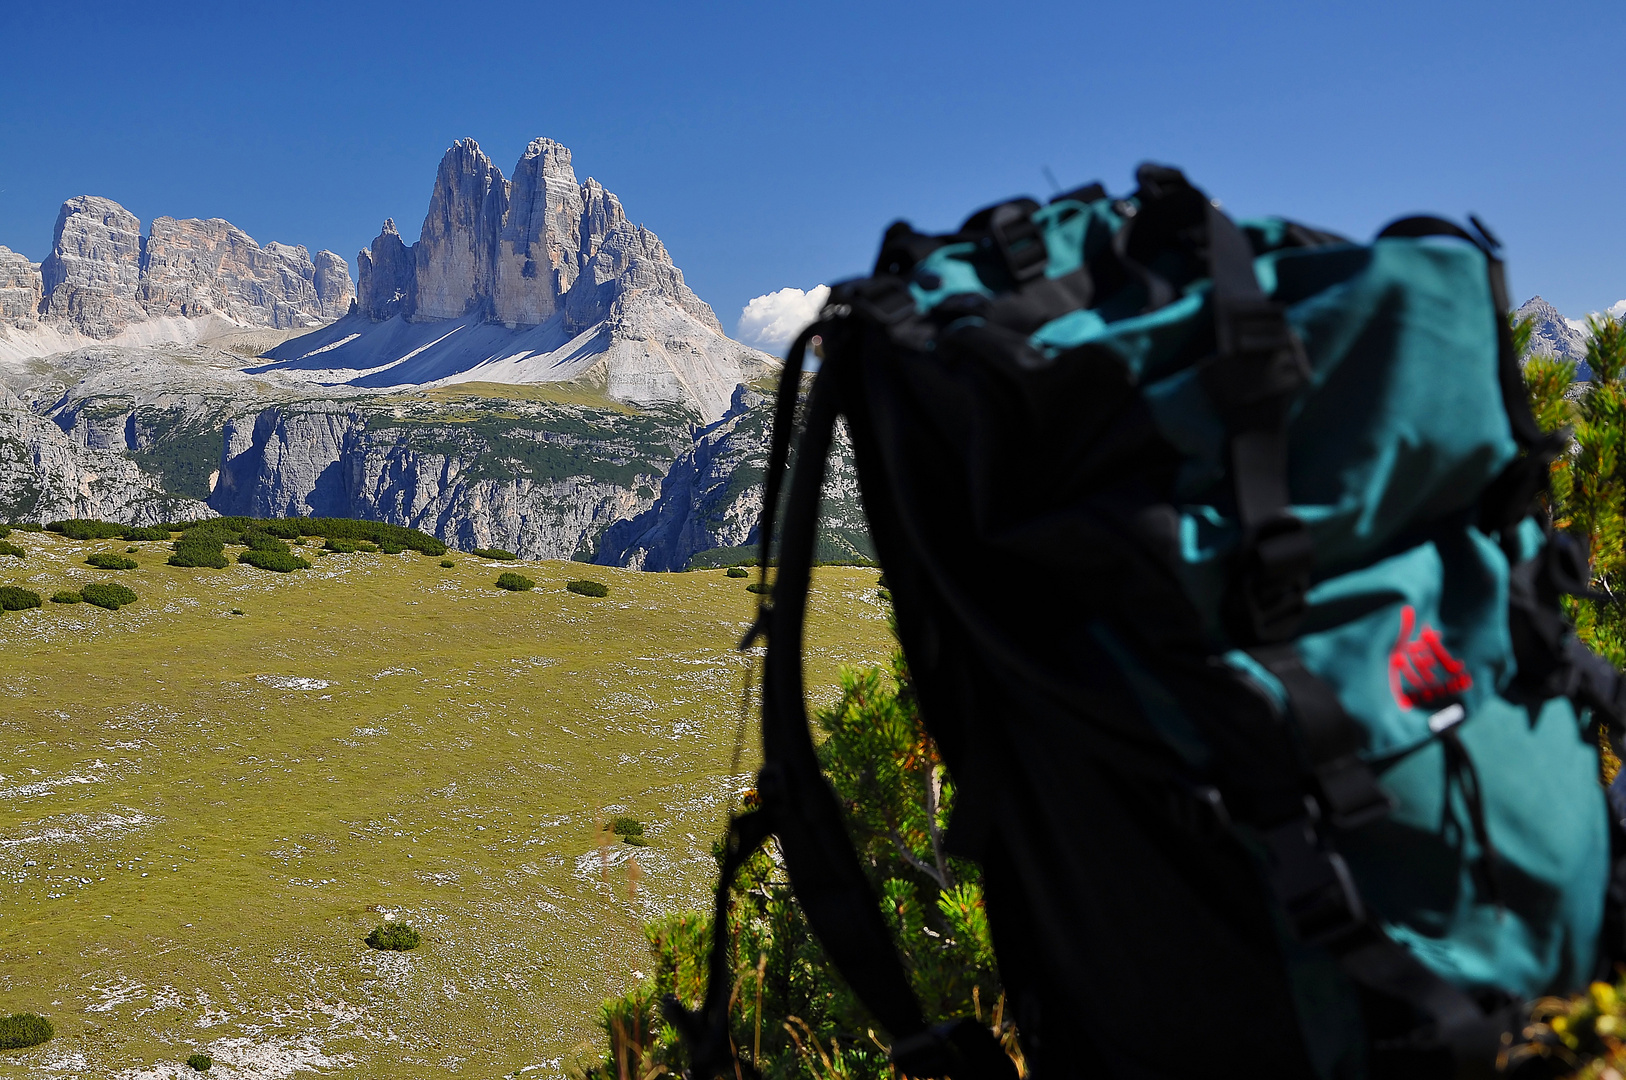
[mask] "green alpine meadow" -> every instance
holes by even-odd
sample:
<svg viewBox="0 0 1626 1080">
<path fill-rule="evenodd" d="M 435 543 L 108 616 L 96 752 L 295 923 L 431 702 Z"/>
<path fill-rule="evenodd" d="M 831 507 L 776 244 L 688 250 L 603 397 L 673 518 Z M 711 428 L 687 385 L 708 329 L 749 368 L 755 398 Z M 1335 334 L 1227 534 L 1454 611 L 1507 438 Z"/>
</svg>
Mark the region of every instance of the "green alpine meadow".
<svg viewBox="0 0 1626 1080">
<path fill-rule="evenodd" d="M 451 552 L 328 551 L 318 536 L 288 541 L 312 566 L 281 573 L 236 558 L 257 548 L 224 543 L 225 567 L 170 565 L 179 540 L 88 538 L 14 528 L 0 584 L 41 596 L 135 594 L 123 604 L 48 603 L 0 613 L 0 1010 L 19 1017 L 0 1077 L 189 1076 L 188 1059 L 213 1061 L 211 1076 L 562 1076 L 604 1061 L 598 1003 L 637 990 L 652 971 L 644 925 L 705 904 L 717 870 L 710 850 L 757 765 L 758 727 L 741 703 L 751 659 L 736 650 L 758 600 L 722 569 L 663 574 L 594 567 L 603 595 L 571 591 L 580 563 L 526 562 L 527 590 L 497 587 L 512 563 Z M 827 567 L 817 570 L 806 672 L 815 702 L 839 702 L 841 669 L 884 663 L 891 640 L 873 569 Z M 86 562 L 113 551 L 136 567 L 110 571 Z"/>
</svg>

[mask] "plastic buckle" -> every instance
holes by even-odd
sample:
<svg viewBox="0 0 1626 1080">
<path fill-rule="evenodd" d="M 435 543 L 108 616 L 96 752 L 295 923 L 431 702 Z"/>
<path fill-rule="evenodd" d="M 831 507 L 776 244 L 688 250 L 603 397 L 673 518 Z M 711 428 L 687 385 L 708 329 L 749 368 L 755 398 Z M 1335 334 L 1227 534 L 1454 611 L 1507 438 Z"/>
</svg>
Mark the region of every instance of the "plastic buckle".
<svg viewBox="0 0 1626 1080">
<path fill-rule="evenodd" d="M 1271 860 L 1271 881 L 1295 934 L 1301 941 L 1317 944 L 1332 942 L 1361 927 L 1366 919 L 1364 908 L 1346 863 L 1337 853 L 1326 850 L 1319 844 L 1312 817 L 1306 816 L 1269 830 L 1264 834 Z"/>
<path fill-rule="evenodd" d="M 1238 581 L 1247 628 L 1256 642 L 1277 642 L 1292 637 L 1306 609 L 1305 597 L 1310 588 L 1314 549 L 1308 527 L 1299 519 L 1288 513 L 1260 526 L 1246 544 L 1243 566 Z"/>
<path fill-rule="evenodd" d="M 1042 230 L 1021 204 L 1008 203 L 995 208 L 990 216 L 987 227 L 991 240 L 1000 253 L 1011 276 L 1020 285 L 1043 275 L 1048 264 L 1049 257 Z"/>
</svg>

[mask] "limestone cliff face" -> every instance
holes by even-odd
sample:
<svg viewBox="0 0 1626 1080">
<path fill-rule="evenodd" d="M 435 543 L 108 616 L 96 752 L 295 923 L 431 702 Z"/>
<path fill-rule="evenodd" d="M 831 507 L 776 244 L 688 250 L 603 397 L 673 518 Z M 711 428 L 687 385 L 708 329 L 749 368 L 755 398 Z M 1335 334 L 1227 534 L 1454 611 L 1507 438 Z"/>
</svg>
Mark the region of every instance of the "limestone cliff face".
<svg viewBox="0 0 1626 1080">
<path fill-rule="evenodd" d="M 724 565 L 755 556 L 767 461 L 773 401 L 756 390 L 741 385 L 724 417 L 696 433 L 693 446 L 675 461 L 663 479 L 659 498 L 643 513 L 616 523 L 606 532 L 593 561 L 600 564 L 661 571 L 685 570 L 692 565 Z M 873 559 L 848 438 L 843 427 L 838 427 L 827 469 L 815 556 L 823 560 Z"/>
<path fill-rule="evenodd" d="M 392 521 L 429 531 L 459 548 L 500 547 L 528 558 L 567 559 L 592 555 L 605 528 L 648 507 L 662 474 L 688 442 L 689 416 L 667 411 L 630 415 L 616 409 L 507 403 L 500 409 L 445 414 L 373 403 L 282 406 L 228 420 L 223 429 L 223 458 L 210 506 L 219 513 L 261 516 L 328 515 Z"/>
<path fill-rule="evenodd" d="M 94 196 L 81 196 L 64 202 L 57 220 L 52 252 L 41 265 L 43 294 L 42 313 L 47 319 L 68 323 L 86 335 L 97 338 L 110 337 L 133 322 L 147 318 L 137 296 L 141 275 L 142 240 L 140 220 L 115 202 Z"/>
<path fill-rule="evenodd" d="M 351 294 L 347 267 L 331 252 L 320 252 L 322 274 L 305 248 L 272 242 L 263 248 L 244 232 L 222 219 L 184 220 L 162 217 L 153 220 L 145 246 L 137 297 L 149 317 L 176 316 L 193 318 L 217 313 L 245 326 L 263 325 L 283 329 L 317 325 L 341 317 L 348 308 Z"/>
<path fill-rule="evenodd" d="M 361 313 L 374 322 L 412 314 L 416 305 L 416 265 L 413 251 L 405 245 L 392 219 L 386 219 L 382 231 L 369 248 L 358 253 L 357 305 Z"/>
<path fill-rule="evenodd" d="M 489 309 L 494 284 L 496 246 L 507 207 L 507 183 L 498 169 L 472 139 L 459 140 L 445 154 L 437 173 L 419 241 L 414 247 L 416 263 L 416 306 L 411 313 L 427 319 L 449 319 Z"/>
<path fill-rule="evenodd" d="M 201 503 L 167 492 L 160 481 L 119 450 L 86 447 L 4 388 L 0 388 L 0 521 L 44 521 L 81 517 L 120 521 L 132 524 L 152 524 L 212 514 Z"/>
<path fill-rule="evenodd" d="M 0 248 L 0 331 L 41 329 L 39 352 L 49 352 L 82 339 L 105 340 L 130 333 L 142 340 L 191 340 L 174 326 L 175 320 L 218 319 L 226 325 L 288 329 L 320 326 L 345 315 L 354 294 L 346 262 L 334 253 L 323 250 L 312 257 L 305 247 L 270 243 L 263 247 L 227 221 L 159 217 L 143 237 L 141 221 L 119 204 L 97 196 L 79 196 L 62 204 L 50 254 L 37 269 L 15 253 Z"/>
<path fill-rule="evenodd" d="M 546 138 L 531 141 L 509 181 L 471 139 L 450 147 L 438 168 L 420 238 L 408 249 L 390 219 L 369 249 L 359 253 L 360 280 L 356 318 L 279 346 L 267 354 L 290 370 L 321 370 L 325 379 L 381 386 L 480 380 L 502 382 L 586 381 L 619 400 L 644 405 L 674 405 L 695 410 L 708 421 L 720 418 L 736 385 L 774 371 L 776 359 L 727 339 L 712 309 L 690 290 L 665 247 L 652 231 L 629 221 L 620 200 L 594 179 L 577 180 L 570 149 Z M 453 319 L 459 326 L 432 326 Z"/>
<path fill-rule="evenodd" d="M 41 268 L 22 255 L 0 245 L 0 321 L 26 329 L 35 325 L 43 293 Z"/>
</svg>

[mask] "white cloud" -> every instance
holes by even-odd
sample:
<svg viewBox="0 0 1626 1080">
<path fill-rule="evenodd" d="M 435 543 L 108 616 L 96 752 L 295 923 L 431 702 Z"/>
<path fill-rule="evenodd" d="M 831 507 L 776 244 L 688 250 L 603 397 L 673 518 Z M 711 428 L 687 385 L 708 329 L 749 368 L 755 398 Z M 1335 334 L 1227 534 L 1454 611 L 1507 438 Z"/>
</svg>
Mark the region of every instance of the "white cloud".
<svg viewBox="0 0 1626 1080">
<path fill-rule="evenodd" d="M 735 338 L 743 343 L 781 357 L 800 331 L 816 319 L 829 294 L 828 286 L 821 284 L 809 290 L 786 288 L 753 298 L 743 309 L 736 327 Z"/>
</svg>

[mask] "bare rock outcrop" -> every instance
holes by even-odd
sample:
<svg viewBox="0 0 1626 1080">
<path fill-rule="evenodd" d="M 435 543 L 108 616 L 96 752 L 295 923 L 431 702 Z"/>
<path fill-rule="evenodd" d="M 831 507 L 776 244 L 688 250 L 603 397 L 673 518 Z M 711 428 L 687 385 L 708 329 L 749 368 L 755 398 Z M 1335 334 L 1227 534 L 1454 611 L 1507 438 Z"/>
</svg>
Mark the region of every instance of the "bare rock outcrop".
<svg viewBox="0 0 1626 1080">
<path fill-rule="evenodd" d="M 26 329 L 35 325 L 43 292 L 41 268 L 22 255 L 0 245 L 0 321 Z"/>
<path fill-rule="evenodd" d="M 263 246 L 225 220 L 157 218 L 145 237 L 139 219 L 112 200 L 88 195 L 67 200 L 60 210 L 50 255 L 36 268 L 23 257 L 0 247 L 0 334 L 11 343 L 8 352 L 27 354 L 29 337 L 12 331 L 31 331 L 40 353 L 116 338 L 156 342 L 196 340 L 199 319 L 217 325 L 281 329 L 316 328 L 348 313 L 354 293 L 347 264 L 340 256 L 324 250 L 312 257 L 305 247 L 273 243 Z"/>
<path fill-rule="evenodd" d="M 664 245 L 652 231 L 629 220 L 619 199 L 591 177 L 578 181 L 569 148 L 541 137 L 529 143 L 509 181 L 470 138 L 456 142 L 440 161 L 420 239 L 408 249 L 390 219 L 369 249 L 359 253 L 360 277 L 356 317 L 267 352 L 286 371 L 309 371 L 322 379 L 376 387 L 471 380 L 502 382 L 583 381 L 626 403 L 686 406 L 708 422 L 723 415 L 735 386 L 774 371 L 777 360 L 726 338 L 713 310 L 688 287 Z M 457 326 L 426 326 L 454 319 Z"/>
<path fill-rule="evenodd" d="M 88 337 L 107 338 L 148 315 L 139 300 L 143 240 L 140 221 L 122 206 L 108 199 L 86 195 L 67 200 L 59 212 L 51 254 L 41 264 L 43 298 L 42 313 L 46 319 L 68 323 Z"/>
</svg>

